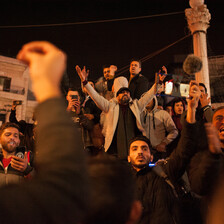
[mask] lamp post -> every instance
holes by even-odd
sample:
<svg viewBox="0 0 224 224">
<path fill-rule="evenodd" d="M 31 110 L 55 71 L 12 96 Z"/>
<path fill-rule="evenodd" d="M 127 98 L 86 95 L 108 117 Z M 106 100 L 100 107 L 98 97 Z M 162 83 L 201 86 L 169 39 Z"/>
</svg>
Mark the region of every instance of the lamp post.
<svg viewBox="0 0 224 224">
<path fill-rule="evenodd" d="M 208 92 L 209 97 L 210 95 L 209 73 L 208 65 L 207 50 L 207 46 L 206 37 L 207 29 L 209 26 L 209 22 L 211 18 L 211 13 L 210 15 L 209 11 L 204 3 L 204 0 L 190 0 L 189 3 L 191 7 L 192 8 L 187 8 L 185 11 L 185 15 L 187 19 L 189 29 L 190 29 L 191 33 L 193 36 L 193 42 L 194 54 L 199 57 L 202 61 L 203 65 L 201 71 L 195 74 L 195 77 L 196 81 L 204 83 L 206 85 Z"/>
</svg>

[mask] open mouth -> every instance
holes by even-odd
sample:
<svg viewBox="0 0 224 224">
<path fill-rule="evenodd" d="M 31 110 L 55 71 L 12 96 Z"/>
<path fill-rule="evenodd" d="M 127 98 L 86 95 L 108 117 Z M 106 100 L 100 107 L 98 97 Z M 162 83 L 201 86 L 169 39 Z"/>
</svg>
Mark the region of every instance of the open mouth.
<svg viewBox="0 0 224 224">
<path fill-rule="evenodd" d="M 16 145 L 17 144 L 13 141 L 9 141 L 8 144 L 12 146 Z"/>
<path fill-rule="evenodd" d="M 224 127 L 220 128 L 219 132 L 223 134 L 224 134 Z"/>
</svg>

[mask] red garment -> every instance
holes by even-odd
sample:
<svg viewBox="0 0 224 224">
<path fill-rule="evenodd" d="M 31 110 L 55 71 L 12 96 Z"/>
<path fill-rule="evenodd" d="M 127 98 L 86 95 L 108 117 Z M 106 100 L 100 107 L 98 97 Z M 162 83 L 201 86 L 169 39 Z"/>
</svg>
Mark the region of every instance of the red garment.
<svg viewBox="0 0 224 224">
<path fill-rule="evenodd" d="M 172 118 L 178 130 L 179 134 L 181 133 L 182 128 L 181 119 L 181 115 L 173 115 Z"/>
<path fill-rule="evenodd" d="M 4 158 L 2 159 L 2 163 L 4 167 L 4 168 L 8 167 L 9 163 L 10 164 L 12 157 L 11 157 L 7 158 L 8 159 Z"/>
</svg>

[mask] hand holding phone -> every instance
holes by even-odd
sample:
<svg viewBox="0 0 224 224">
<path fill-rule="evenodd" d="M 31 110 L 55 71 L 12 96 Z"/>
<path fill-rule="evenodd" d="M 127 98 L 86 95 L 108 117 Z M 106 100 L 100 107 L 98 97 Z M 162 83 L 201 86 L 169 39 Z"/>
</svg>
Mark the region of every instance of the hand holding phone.
<svg viewBox="0 0 224 224">
<path fill-rule="evenodd" d="M 28 165 L 28 160 L 26 155 L 25 154 L 24 158 L 20 158 L 15 156 L 13 156 L 11 162 L 11 166 L 15 169 L 21 172 L 24 172 L 26 169 Z"/>
</svg>

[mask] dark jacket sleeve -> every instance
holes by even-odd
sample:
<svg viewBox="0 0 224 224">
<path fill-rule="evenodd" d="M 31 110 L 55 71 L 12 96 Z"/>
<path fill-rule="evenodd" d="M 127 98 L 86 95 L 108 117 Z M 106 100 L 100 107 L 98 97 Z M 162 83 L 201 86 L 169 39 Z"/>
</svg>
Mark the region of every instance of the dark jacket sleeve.
<svg viewBox="0 0 224 224">
<path fill-rule="evenodd" d="M 220 161 L 221 157 L 220 155 L 210 153 L 210 151 L 206 150 L 205 151 L 201 151 L 196 154 L 192 159 L 189 165 L 188 170 L 188 175 L 192 191 L 202 196 L 205 195 L 211 194 L 214 187 L 215 186 L 216 188 L 216 181 L 218 178 L 221 165 Z"/>
<path fill-rule="evenodd" d="M 181 136 L 176 149 L 171 153 L 170 157 L 165 165 L 164 164 L 165 171 L 169 177 L 172 182 L 175 183 L 184 173 L 191 159 L 196 152 L 197 131 L 198 127 L 197 123 L 191 124 L 190 124 L 185 121 L 184 120 L 183 130 L 182 128 Z"/>
<path fill-rule="evenodd" d="M 64 103 L 61 99 L 50 99 L 40 104 L 36 110 L 36 114 L 38 123 L 37 132 L 37 143 L 36 148 L 37 154 L 36 158 L 37 176 L 27 183 L 17 186 L 9 186 L 1 189 L 0 211 L 1 223 L 18 223 L 18 218 L 24 223 L 78 223 L 86 211 L 87 203 L 87 179 L 85 158 L 82 150 L 81 137 L 77 129 L 75 129 L 73 122 L 67 113 Z"/>
<path fill-rule="evenodd" d="M 214 113 L 211 107 L 211 106 L 208 105 L 202 108 L 205 120 L 207 121 L 205 122 L 212 122 L 213 113 Z"/>
<path fill-rule="evenodd" d="M 149 82 L 147 78 L 140 74 L 139 75 L 139 76 L 133 78 L 130 83 L 129 86 L 129 88 L 131 92 L 131 97 L 134 99 L 140 99 L 143 93 L 147 92 L 149 89 Z"/>
<path fill-rule="evenodd" d="M 143 77 L 145 76 L 139 76 L 141 77 L 137 80 L 136 85 L 135 94 L 134 92 L 135 98 L 140 99 L 143 93 L 147 92 L 149 89 L 149 83 L 147 79 L 148 78 Z"/>
</svg>

